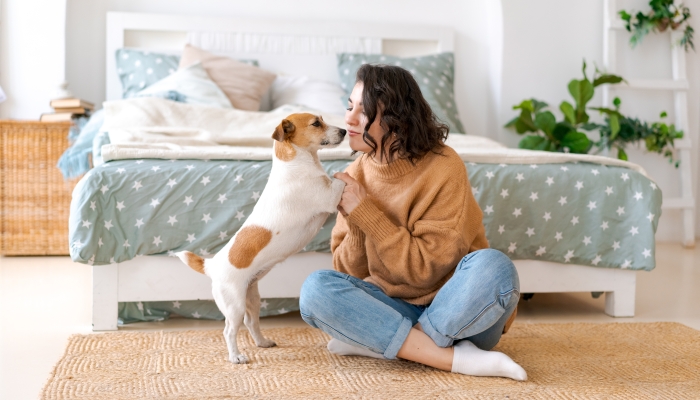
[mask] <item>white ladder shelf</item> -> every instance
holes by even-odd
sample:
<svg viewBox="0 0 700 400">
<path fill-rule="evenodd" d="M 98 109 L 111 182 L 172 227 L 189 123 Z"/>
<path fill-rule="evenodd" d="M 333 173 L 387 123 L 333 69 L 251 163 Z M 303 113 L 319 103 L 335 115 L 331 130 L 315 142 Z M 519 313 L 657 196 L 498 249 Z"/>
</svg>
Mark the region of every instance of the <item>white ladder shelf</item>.
<svg viewBox="0 0 700 400">
<path fill-rule="evenodd" d="M 689 85 L 686 75 L 686 65 L 685 50 L 677 44 L 684 33 L 677 31 L 671 31 L 672 79 L 662 80 L 627 79 L 627 85 L 618 85 L 617 89 L 654 90 L 671 90 L 674 94 L 674 112 L 676 129 L 684 131 L 684 138 L 673 143 L 679 154 L 680 164 L 679 169 L 681 181 L 681 197 L 664 199 L 661 209 L 680 209 L 683 213 L 683 237 L 682 244 L 686 247 L 695 247 L 695 202 L 692 189 L 691 168 L 691 142 L 689 138 L 689 131 L 687 96 Z M 618 16 L 618 11 L 615 0 L 604 0 L 603 63 L 607 72 L 614 74 L 616 70 L 616 32 L 625 30 L 624 23 Z M 603 105 L 608 107 L 612 105 L 611 91 L 616 89 L 608 85 L 602 85 Z"/>
</svg>

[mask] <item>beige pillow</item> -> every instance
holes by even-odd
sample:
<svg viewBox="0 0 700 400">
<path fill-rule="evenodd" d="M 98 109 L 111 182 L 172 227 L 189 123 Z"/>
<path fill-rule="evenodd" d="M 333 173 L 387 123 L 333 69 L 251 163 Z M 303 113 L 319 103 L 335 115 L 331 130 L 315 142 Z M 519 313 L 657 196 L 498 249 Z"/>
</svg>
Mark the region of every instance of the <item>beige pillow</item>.
<svg viewBox="0 0 700 400">
<path fill-rule="evenodd" d="M 255 111 L 259 110 L 262 97 L 268 90 L 275 79 L 276 75 L 254 66 L 248 65 L 224 56 L 218 56 L 196 47 L 186 44 L 180 60 L 179 69 L 185 68 L 199 61 L 209 76 L 221 89 L 227 96 L 234 108 L 242 110 Z"/>
</svg>

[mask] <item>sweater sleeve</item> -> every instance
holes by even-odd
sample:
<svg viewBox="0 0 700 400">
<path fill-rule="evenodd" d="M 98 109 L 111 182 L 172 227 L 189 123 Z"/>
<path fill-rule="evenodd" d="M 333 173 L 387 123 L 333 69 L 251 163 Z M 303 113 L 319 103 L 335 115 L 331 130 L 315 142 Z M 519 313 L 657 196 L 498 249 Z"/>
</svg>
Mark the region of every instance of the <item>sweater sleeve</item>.
<svg viewBox="0 0 700 400">
<path fill-rule="evenodd" d="M 467 190 L 466 170 L 463 177 L 459 173 L 441 182 L 433 182 L 433 187 L 424 193 L 419 202 L 425 206 L 411 211 L 422 213 L 411 227 L 399 226 L 386 216 L 371 198 L 367 197 L 358 205 L 348 217 L 349 222 L 358 226 L 368 237 L 375 247 L 381 265 L 374 267 L 371 272 L 372 277 L 381 281 L 390 282 L 397 290 L 424 289 L 434 288 L 452 271 L 463 256 L 468 253 L 471 241 L 475 238 L 466 237 L 462 228 L 467 221 L 472 219 L 481 225 L 481 212 L 477 204 L 475 210 L 470 201 L 471 192 Z"/>
<path fill-rule="evenodd" d="M 338 213 L 335 226 L 332 231 L 331 238 L 331 250 L 333 257 L 333 265 L 335 270 L 363 279 L 369 275 L 367 258 L 365 246 L 365 235 L 357 225 L 348 223 L 346 219 L 342 214 Z"/>
</svg>

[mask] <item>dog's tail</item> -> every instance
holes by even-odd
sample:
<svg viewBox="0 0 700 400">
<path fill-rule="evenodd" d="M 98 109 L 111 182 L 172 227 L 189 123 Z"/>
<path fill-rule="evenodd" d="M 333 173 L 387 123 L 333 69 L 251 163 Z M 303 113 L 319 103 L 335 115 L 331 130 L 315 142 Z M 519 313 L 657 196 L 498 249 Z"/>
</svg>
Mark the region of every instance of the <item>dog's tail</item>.
<svg viewBox="0 0 700 400">
<path fill-rule="evenodd" d="M 200 257 L 193 253 L 188 251 L 182 251 L 174 254 L 191 268 L 196 271 L 203 274 L 205 273 L 204 268 L 204 258 Z"/>
</svg>

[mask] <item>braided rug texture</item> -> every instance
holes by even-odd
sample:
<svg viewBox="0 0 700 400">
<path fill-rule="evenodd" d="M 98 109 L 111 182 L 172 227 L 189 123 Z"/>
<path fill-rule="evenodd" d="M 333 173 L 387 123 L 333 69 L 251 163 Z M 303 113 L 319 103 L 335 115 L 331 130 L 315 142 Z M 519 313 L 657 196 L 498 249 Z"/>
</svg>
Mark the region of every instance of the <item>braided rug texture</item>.
<svg viewBox="0 0 700 400">
<path fill-rule="evenodd" d="M 277 342 L 277 348 L 257 348 L 246 331 L 238 332 L 239 347 L 250 359 L 250 364 L 236 365 L 227 362 L 227 351 L 221 330 L 129 333 L 123 332 L 72 336 L 63 357 L 59 360 L 41 394 L 41 399 L 297 399 L 559 399 L 700 399 L 700 332 L 677 323 L 541 324 L 515 323 L 495 349 L 507 354 L 527 371 L 529 381 L 517 382 L 503 378 L 471 377 L 442 371 L 405 361 L 378 360 L 364 357 L 331 355 L 325 347 L 330 336 L 311 328 L 280 328 L 264 330 L 266 336 Z"/>
</svg>

